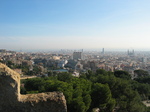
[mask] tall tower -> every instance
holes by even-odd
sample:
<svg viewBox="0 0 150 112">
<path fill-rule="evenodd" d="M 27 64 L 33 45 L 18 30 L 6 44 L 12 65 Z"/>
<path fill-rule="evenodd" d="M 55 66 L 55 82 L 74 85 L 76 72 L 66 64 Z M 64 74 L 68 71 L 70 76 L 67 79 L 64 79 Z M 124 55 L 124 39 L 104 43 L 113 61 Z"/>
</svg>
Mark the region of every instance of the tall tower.
<svg viewBox="0 0 150 112">
<path fill-rule="evenodd" d="M 128 50 L 127 54 L 128 52 L 128 56 L 134 56 L 135 54 L 134 50 L 130 51 Z"/>
<path fill-rule="evenodd" d="M 129 55 L 129 49 L 127 52 L 127 55 Z"/>
<path fill-rule="evenodd" d="M 134 55 L 134 50 L 133 48 L 132 54 Z"/>
<path fill-rule="evenodd" d="M 102 48 L 102 54 L 106 53 L 104 52 L 104 48 Z"/>
</svg>

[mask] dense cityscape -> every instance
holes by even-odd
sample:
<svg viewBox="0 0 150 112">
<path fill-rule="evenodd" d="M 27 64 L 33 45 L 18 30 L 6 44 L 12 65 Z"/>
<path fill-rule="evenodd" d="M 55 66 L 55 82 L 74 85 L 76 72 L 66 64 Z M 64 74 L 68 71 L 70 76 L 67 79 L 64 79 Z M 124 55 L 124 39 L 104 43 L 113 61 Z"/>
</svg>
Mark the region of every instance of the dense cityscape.
<svg viewBox="0 0 150 112">
<path fill-rule="evenodd" d="M 65 50 L 46 52 L 39 52 L 35 53 L 29 52 L 21 52 L 9 51 L 2 49 L 0 51 L 0 61 L 4 63 L 22 75 L 22 76 L 27 75 L 33 75 L 37 76 L 42 75 L 48 75 L 48 72 L 71 72 L 73 75 L 78 76 L 82 73 L 87 71 L 90 70 L 95 71 L 98 69 L 104 69 L 104 70 L 113 72 L 117 70 L 123 70 L 129 72 L 132 76 L 133 79 L 137 77 L 135 72 L 134 71 L 141 69 L 146 71 L 150 74 L 150 55 L 149 57 L 150 52 L 143 51 L 143 52 L 131 50 L 117 52 L 113 51 L 109 52 L 104 50 L 104 48 L 101 50 L 97 51 L 93 51 L 73 50 Z"/>
<path fill-rule="evenodd" d="M 150 0 L 0 0 L 0 112 L 150 112 L 150 37 Z"/>
<path fill-rule="evenodd" d="M 14 112 L 25 111 L 33 111 L 32 105 L 24 110 L 19 110 L 28 105 L 28 103 L 26 102 L 37 103 L 36 96 L 46 92 L 53 92 L 58 91 L 63 93 L 65 97 L 60 98 L 67 103 L 61 103 L 61 108 L 56 107 L 61 101 L 56 102 L 55 106 L 48 108 L 44 111 L 48 111 L 54 108 L 54 112 L 58 109 L 59 112 L 102 112 L 149 112 L 150 82 L 149 83 L 150 75 L 150 59 L 149 54 L 150 52 L 129 50 L 125 51 L 107 51 L 103 48 L 98 51 L 84 51 L 83 49 L 79 50 L 64 50 L 44 52 L 19 52 L 2 49 L 0 50 L 0 80 L 6 83 L 9 81 L 7 77 L 5 82 L 5 78 L 2 79 L 1 77 L 5 77 L 10 76 L 16 77 L 17 75 L 13 76 L 14 72 L 12 72 L 9 68 L 18 73 L 21 78 L 21 85 L 17 84 L 18 86 L 18 95 L 22 94 L 27 96 L 32 94 L 32 99 L 36 100 L 30 101 L 27 97 L 27 100 L 21 97 L 21 100 L 25 100 L 26 103 L 23 104 L 17 101 L 18 109 L 14 109 L 13 107 L 8 109 L 4 107 L 2 109 L 8 111 L 13 108 L 14 111 Z M 6 88 L 6 92 L 4 92 L 9 94 L 7 87 Z M 34 107 L 37 112 L 36 103 Z M 58 95 L 59 93 L 49 93 Z M 39 103 L 43 100 L 41 99 L 37 102 Z M 43 106 L 38 107 L 43 110 Z M 13 86 L 10 86 L 10 91 Z M 20 79 L 19 82 L 14 83 L 20 83 Z M 0 95 L 3 97 L 3 94 Z M 4 66 L 10 67 L 8 68 Z"/>
</svg>

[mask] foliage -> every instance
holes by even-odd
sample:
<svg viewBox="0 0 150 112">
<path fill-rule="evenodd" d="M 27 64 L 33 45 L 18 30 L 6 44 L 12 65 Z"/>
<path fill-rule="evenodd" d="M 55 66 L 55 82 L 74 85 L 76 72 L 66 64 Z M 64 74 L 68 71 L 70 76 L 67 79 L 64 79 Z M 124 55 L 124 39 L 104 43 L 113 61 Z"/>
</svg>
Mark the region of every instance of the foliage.
<svg viewBox="0 0 150 112">
<path fill-rule="evenodd" d="M 127 72 L 126 71 L 118 70 L 119 71 L 115 71 L 114 74 L 115 76 L 120 78 L 127 79 L 131 79 L 131 75 Z"/>
<path fill-rule="evenodd" d="M 140 83 L 145 83 L 150 84 L 150 76 L 146 76 L 148 77 L 142 77 L 134 79 Z"/>
<path fill-rule="evenodd" d="M 150 90 L 150 85 L 148 84 L 144 84 L 143 81 L 147 80 L 148 83 L 148 79 L 142 79 L 132 80 L 128 72 L 122 71 L 109 72 L 100 69 L 95 72 L 91 71 L 86 72 L 88 73 L 83 74 L 78 78 L 74 77 L 69 73 L 59 73 L 55 75 L 50 73 L 51 75 L 48 77 L 42 78 L 26 79 L 26 80 L 22 82 L 25 84 L 25 89 L 21 88 L 22 92 L 30 93 L 37 92 L 44 92 L 59 91 L 63 92 L 66 98 L 67 104 L 68 112 L 91 112 L 94 108 L 98 108 L 103 112 L 112 112 L 114 108 L 115 110 L 116 108 L 116 112 L 143 112 L 147 111 L 145 106 L 141 101 L 145 99 L 149 96 Z"/>
<path fill-rule="evenodd" d="M 66 72 L 57 74 L 58 80 L 65 82 L 67 82 L 71 81 L 73 77 L 70 73 L 64 73 Z"/>
<path fill-rule="evenodd" d="M 112 107 L 111 104 L 114 105 L 115 104 L 115 100 L 113 98 L 112 100 L 112 95 L 108 85 L 106 84 L 94 83 L 92 88 L 93 88 L 91 96 L 92 96 L 92 102 L 93 100 L 92 105 L 93 107 L 92 108 L 98 107 L 102 110 L 105 111 L 109 109 L 109 107 L 108 109 L 108 105 L 111 107 Z M 110 108 L 111 111 L 113 109 L 111 108 Z"/>
<path fill-rule="evenodd" d="M 140 70 L 135 70 L 134 73 L 136 73 L 138 78 L 142 77 L 146 77 L 150 75 L 149 74 L 148 71 L 146 71 L 139 69 Z"/>
</svg>

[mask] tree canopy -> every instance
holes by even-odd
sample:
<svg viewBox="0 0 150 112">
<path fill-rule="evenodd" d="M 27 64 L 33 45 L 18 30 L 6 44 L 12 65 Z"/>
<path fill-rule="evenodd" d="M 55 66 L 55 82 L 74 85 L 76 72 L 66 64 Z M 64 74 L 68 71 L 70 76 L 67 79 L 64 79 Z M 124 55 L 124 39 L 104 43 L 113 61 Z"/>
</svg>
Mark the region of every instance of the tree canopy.
<svg viewBox="0 0 150 112">
<path fill-rule="evenodd" d="M 129 73 L 124 71 L 107 72 L 107 71 L 98 69 L 100 70 L 95 71 L 97 72 L 89 71 L 86 73 L 81 74 L 79 78 L 75 77 L 74 77 L 69 73 L 60 73 L 56 75 L 51 75 L 48 77 L 41 78 L 27 79 L 22 82 L 25 85 L 24 88 L 21 88 L 21 92 L 25 94 L 28 93 L 59 91 L 63 92 L 66 98 L 67 104 L 68 112 L 91 112 L 93 108 L 99 108 L 101 112 L 112 112 L 115 108 L 116 112 L 146 112 L 147 110 L 146 106 L 142 103 L 142 100 L 144 100 L 150 96 L 150 87 L 149 83 L 145 84 L 143 80 L 145 79 L 132 80 Z"/>
</svg>

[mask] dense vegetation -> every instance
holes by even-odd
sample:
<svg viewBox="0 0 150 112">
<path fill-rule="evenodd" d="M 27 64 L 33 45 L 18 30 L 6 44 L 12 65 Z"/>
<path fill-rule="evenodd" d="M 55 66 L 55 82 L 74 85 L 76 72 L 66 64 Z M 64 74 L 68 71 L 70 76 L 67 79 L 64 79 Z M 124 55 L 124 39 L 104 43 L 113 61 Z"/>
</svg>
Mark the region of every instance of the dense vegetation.
<svg viewBox="0 0 150 112">
<path fill-rule="evenodd" d="M 36 78 L 23 80 L 22 83 L 24 83 L 24 87 L 21 88 L 21 92 L 22 94 L 31 93 L 48 92 L 57 91 L 62 91 L 66 97 L 67 103 L 68 112 L 91 112 L 93 108 L 100 108 L 101 112 L 111 112 L 115 109 L 116 112 L 149 112 L 145 105 L 142 102 L 142 100 L 146 100 L 150 95 L 150 84 L 148 80 L 146 84 L 145 81 L 148 76 L 144 77 L 142 76 L 135 80 L 131 80 L 130 74 L 129 73 L 124 71 L 108 72 L 100 69 L 95 72 L 89 71 L 87 73 L 83 74 L 78 78 L 77 77 L 73 77 L 70 73 L 60 73 L 53 75 L 49 77 Z"/>
</svg>

